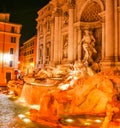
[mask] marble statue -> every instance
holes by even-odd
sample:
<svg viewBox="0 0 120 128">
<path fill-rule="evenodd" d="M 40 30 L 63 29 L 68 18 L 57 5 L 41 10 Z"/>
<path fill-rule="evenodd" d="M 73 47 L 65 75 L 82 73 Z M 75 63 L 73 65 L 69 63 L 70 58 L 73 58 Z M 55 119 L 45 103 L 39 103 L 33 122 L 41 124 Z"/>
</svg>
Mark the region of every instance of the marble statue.
<svg viewBox="0 0 120 128">
<path fill-rule="evenodd" d="M 92 57 L 93 53 L 97 53 L 96 49 L 95 48 L 95 43 L 96 41 L 93 35 L 92 36 L 92 32 L 88 30 L 84 30 L 84 35 L 80 43 L 81 44 L 82 44 L 83 49 L 85 53 L 84 55 L 83 62 L 91 62 L 92 64 L 93 60 Z"/>
<path fill-rule="evenodd" d="M 64 42 L 63 49 L 63 58 L 67 58 L 68 56 L 68 37 L 66 37 Z"/>
</svg>

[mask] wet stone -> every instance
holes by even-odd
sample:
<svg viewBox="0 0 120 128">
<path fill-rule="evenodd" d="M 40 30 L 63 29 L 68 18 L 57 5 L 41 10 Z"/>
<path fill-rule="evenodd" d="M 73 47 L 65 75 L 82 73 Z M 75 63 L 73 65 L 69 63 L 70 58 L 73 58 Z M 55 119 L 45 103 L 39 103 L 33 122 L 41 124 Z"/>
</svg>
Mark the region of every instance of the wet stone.
<svg viewBox="0 0 120 128">
<path fill-rule="evenodd" d="M 1 93 L 0 94 L 0 128 L 47 128 L 49 127 L 38 124 L 34 122 L 24 122 L 23 119 L 19 118 L 18 114 L 19 116 L 19 114 L 23 114 L 26 116 L 26 117 L 23 117 L 28 119 L 29 118 L 27 114 L 27 117 L 25 114 L 26 113 L 29 111 L 29 108 L 25 106 L 21 105 L 17 102 L 15 101 L 17 100 L 14 100 L 8 97 L 9 96 Z"/>
</svg>

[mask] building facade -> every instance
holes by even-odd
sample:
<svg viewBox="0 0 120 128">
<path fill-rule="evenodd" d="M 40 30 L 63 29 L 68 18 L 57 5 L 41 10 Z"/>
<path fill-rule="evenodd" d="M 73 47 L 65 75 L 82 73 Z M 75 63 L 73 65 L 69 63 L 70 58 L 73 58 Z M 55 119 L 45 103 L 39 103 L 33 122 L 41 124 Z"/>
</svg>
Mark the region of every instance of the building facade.
<svg viewBox="0 0 120 128">
<path fill-rule="evenodd" d="M 20 53 L 19 58 L 20 64 L 19 65 L 19 69 L 26 74 L 31 73 L 32 73 L 35 68 L 36 62 L 36 54 L 37 50 L 36 52 L 37 46 L 37 36 L 35 35 L 23 43 L 23 46 L 20 47 Z"/>
<path fill-rule="evenodd" d="M 74 63 L 74 62 L 79 60 L 83 60 L 85 55 L 85 51 L 86 45 L 82 46 L 82 45 L 81 41 L 84 36 L 84 34 L 85 30 L 89 30 L 95 38 L 95 42 L 94 47 L 96 51 L 93 55 L 92 53 L 92 58 L 94 62 L 100 63 L 102 69 L 107 68 L 113 66 L 120 67 L 120 0 L 58 0 L 51 0 L 48 4 L 38 11 L 38 18 L 36 19 L 37 23 L 37 39 L 38 45 L 37 54 L 37 67 L 44 67 L 45 65 L 52 64 L 58 64 L 70 62 L 70 63 Z M 91 55 L 87 53 L 88 54 L 87 56 Z"/>
<path fill-rule="evenodd" d="M 10 15 L 11 14 L 6 13 L 0 13 L 0 85 L 3 85 L 7 83 L 10 79 L 14 79 L 16 74 L 14 73 L 17 73 L 18 65 L 19 48 L 19 43 L 21 35 L 20 33 L 21 31 L 21 27 L 23 27 L 19 24 L 10 23 L 9 21 Z"/>
</svg>

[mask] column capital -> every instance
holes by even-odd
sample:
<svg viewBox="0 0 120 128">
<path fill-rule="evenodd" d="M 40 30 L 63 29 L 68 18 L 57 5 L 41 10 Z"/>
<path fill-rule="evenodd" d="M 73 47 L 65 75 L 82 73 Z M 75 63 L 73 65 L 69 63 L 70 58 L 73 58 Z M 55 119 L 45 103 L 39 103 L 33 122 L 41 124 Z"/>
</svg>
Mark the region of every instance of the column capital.
<svg viewBox="0 0 120 128">
<path fill-rule="evenodd" d="M 58 7 L 57 6 L 55 13 L 55 17 L 58 17 L 62 15 L 62 9 Z"/>
<path fill-rule="evenodd" d="M 55 21 L 55 16 L 52 16 L 50 19 L 50 23 L 54 23 Z"/>
<path fill-rule="evenodd" d="M 68 5 L 69 9 L 74 9 L 75 8 L 76 0 L 69 0 L 69 1 Z"/>
<path fill-rule="evenodd" d="M 100 20 L 101 22 L 105 22 L 105 11 L 102 12 L 98 14 L 100 16 Z"/>
</svg>

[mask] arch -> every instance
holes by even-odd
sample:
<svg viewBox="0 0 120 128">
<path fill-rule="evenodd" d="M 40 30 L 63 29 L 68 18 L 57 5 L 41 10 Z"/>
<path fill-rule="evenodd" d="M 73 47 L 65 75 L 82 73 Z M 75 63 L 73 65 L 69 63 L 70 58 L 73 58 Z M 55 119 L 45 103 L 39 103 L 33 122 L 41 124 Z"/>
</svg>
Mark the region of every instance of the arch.
<svg viewBox="0 0 120 128">
<path fill-rule="evenodd" d="M 79 15 L 79 19 L 81 19 L 82 14 L 85 9 L 86 8 L 88 4 L 96 3 L 97 6 L 97 3 L 100 8 L 102 13 L 103 10 L 104 12 L 104 6 L 101 0 L 87 0 L 83 6 L 81 7 Z"/>
</svg>

